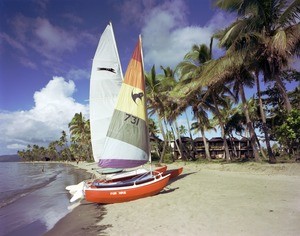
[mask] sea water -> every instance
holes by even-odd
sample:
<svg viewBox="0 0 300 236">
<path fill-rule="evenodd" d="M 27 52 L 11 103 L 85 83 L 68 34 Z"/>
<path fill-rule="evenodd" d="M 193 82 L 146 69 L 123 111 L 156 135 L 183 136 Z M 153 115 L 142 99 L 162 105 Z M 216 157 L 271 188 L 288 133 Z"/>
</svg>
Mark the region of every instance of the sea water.
<svg viewBox="0 0 300 236">
<path fill-rule="evenodd" d="M 90 178 L 90 174 L 82 170 L 77 170 L 71 165 L 56 163 L 31 163 L 9 162 L 0 162 L 0 235 L 28 235 L 33 236 L 38 235 L 42 235 L 54 226 L 56 222 L 70 212 L 70 202 L 69 204 L 70 195 L 65 189 L 66 186 L 76 184 L 85 179 Z"/>
</svg>

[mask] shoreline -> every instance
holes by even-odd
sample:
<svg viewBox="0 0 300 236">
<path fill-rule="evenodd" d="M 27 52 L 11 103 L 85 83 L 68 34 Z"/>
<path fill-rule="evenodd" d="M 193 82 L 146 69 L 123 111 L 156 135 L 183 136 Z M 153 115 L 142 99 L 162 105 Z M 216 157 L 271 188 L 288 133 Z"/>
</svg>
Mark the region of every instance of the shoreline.
<svg viewBox="0 0 300 236">
<path fill-rule="evenodd" d="M 243 163 L 239 164 L 233 163 L 228 164 L 177 162 L 168 165 L 168 169 L 184 166 L 183 174 L 170 183 L 165 190 L 155 196 L 124 203 L 104 205 L 88 203 L 83 200 L 80 205 L 63 218 L 49 231 L 44 235 L 118 235 L 122 234 L 129 235 L 137 234 L 144 235 L 169 235 L 173 234 L 194 235 L 300 235 L 300 227 L 298 223 L 300 216 L 300 163 L 288 163 L 271 165 L 264 163 Z M 95 175 L 94 166 L 89 163 L 80 162 L 79 164 L 69 163 L 75 167 L 85 170 Z"/>
<path fill-rule="evenodd" d="M 0 235 L 29 235 L 36 236 L 44 234 L 50 229 L 54 227 L 57 222 L 71 211 L 69 201 L 69 195 L 65 188 L 66 185 L 71 185 L 90 177 L 86 170 L 73 168 L 73 166 L 60 163 L 27 163 L 9 162 L 0 164 L 2 180 L 1 184 L 0 225 L 4 226 L 0 228 Z"/>
</svg>

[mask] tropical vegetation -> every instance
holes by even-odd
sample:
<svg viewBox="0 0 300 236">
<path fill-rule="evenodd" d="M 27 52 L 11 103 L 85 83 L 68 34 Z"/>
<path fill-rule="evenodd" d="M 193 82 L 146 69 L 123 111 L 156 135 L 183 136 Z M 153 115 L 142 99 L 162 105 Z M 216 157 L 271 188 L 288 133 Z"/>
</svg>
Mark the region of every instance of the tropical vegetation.
<svg viewBox="0 0 300 236">
<path fill-rule="evenodd" d="M 26 150 L 19 150 L 18 154 L 23 160 L 30 161 L 78 161 L 82 160 L 87 161 L 93 161 L 91 144 L 90 127 L 90 122 L 80 113 L 76 113 L 70 122 L 69 125 L 70 140 L 68 140 L 66 131 L 62 131 L 60 139 L 49 143 L 48 147 L 39 146 L 35 144 L 34 146 L 28 145 Z"/>
</svg>

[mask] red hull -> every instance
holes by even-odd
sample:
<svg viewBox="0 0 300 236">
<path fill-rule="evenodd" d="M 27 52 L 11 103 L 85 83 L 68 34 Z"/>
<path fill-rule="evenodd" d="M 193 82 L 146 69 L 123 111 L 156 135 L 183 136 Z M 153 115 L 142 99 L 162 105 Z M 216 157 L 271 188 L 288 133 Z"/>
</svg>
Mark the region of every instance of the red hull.
<svg viewBox="0 0 300 236">
<path fill-rule="evenodd" d="M 174 178 L 178 176 L 182 173 L 183 169 L 183 167 L 179 167 L 181 168 L 168 170 L 163 173 L 163 175 L 167 175 L 170 174 L 170 179 Z"/>
<path fill-rule="evenodd" d="M 130 201 L 135 200 L 141 198 L 152 196 L 158 193 L 166 186 L 170 179 L 170 175 L 161 176 L 159 174 L 156 179 L 148 182 L 137 185 L 128 186 L 126 187 L 104 188 L 88 187 L 85 191 L 85 197 L 86 201 L 97 203 L 105 203 L 103 204 L 112 203 L 118 203 Z"/>
</svg>

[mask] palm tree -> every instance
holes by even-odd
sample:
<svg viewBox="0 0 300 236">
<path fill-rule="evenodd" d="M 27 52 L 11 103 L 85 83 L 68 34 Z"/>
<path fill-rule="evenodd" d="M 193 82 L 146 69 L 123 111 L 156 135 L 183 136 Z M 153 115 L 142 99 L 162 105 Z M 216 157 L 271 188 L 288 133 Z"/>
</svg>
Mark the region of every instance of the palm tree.
<svg viewBox="0 0 300 236">
<path fill-rule="evenodd" d="M 253 150 L 255 160 L 259 160 L 258 152 L 256 146 L 256 137 L 252 123 L 249 115 L 247 109 L 246 98 L 244 89 L 244 85 L 251 84 L 251 76 L 242 63 L 245 61 L 245 54 L 239 53 L 231 53 L 218 59 L 209 61 L 210 62 L 203 64 L 201 73 L 198 78 L 194 78 L 191 84 L 194 86 L 190 86 L 187 92 L 187 97 L 192 96 L 205 86 L 208 86 L 207 96 L 211 95 L 215 96 L 217 94 L 216 90 L 221 88 L 219 87 L 227 83 L 232 83 L 232 81 L 236 81 L 235 88 L 238 88 L 238 93 L 241 98 L 244 105 L 244 112 L 247 118 L 247 124 L 250 131 L 250 136 L 252 139 L 251 143 Z M 202 99 L 205 100 L 206 96 Z M 214 110 L 218 113 L 217 109 Z M 214 99 L 212 96 L 212 102 Z"/>
<path fill-rule="evenodd" d="M 204 146 L 205 150 L 205 156 L 207 160 L 211 160 L 210 152 L 209 147 L 209 143 L 208 143 L 206 138 L 205 131 L 215 128 L 211 125 L 210 119 L 209 121 L 208 115 L 206 111 L 200 107 L 200 109 L 196 108 L 197 107 L 196 105 L 194 110 L 193 108 L 194 119 L 196 119 L 196 122 L 192 123 L 192 127 L 191 128 L 192 130 L 196 130 L 198 132 L 200 131 L 201 136 L 203 139 Z"/>
<path fill-rule="evenodd" d="M 266 116 L 264 107 L 261 95 L 260 82 L 259 78 L 258 71 L 256 71 L 255 76 L 256 83 L 257 87 L 257 93 L 259 105 L 260 111 L 260 115 L 262 123 L 262 128 L 264 135 L 269 158 L 269 160 L 271 163 L 275 163 L 276 161 L 276 159 L 273 153 L 270 142 L 269 133 L 266 120 Z"/>
<path fill-rule="evenodd" d="M 37 161 L 40 160 L 41 160 L 40 153 L 40 149 L 39 151 L 40 147 L 38 145 L 34 144 L 32 147 L 31 154 L 32 152 L 33 160 Z"/>
<path fill-rule="evenodd" d="M 161 91 L 161 82 L 159 78 L 157 77 L 156 72 L 154 64 L 150 72 L 145 74 L 146 87 L 147 101 L 149 111 L 149 115 L 157 114 L 159 128 L 163 138 L 164 143 L 163 148 L 160 159 L 160 162 L 163 162 L 163 160 L 166 150 L 167 144 L 167 140 L 164 128 L 163 127 L 162 121 L 164 117 L 164 105 L 162 99 L 160 95 Z"/>
<path fill-rule="evenodd" d="M 227 144 L 224 130 L 225 124 L 224 124 L 222 116 L 220 112 L 219 107 L 225 104 L 222 97 L 228 92 L 231 94 L 229 90 L 223 84 L 219 83 L 214 86 L 210 86 L 206 83 L 201 81 L 206 66 L 213 62 L 211 54 L 211 44 L 209 49 L 205 44 L 199 45 L 201 46 L 194 45 L 189 53 L 185 54 L 184 61 L 177 66 L 177 70 L 180 74 L 180 82 L 177 91 L 181 91 L 181 102 L 180 107 L 186 108 L 190 104 L 194 104 L 193 109 L 194 114 L 198 114 L 197 111 L 202 105 L 202 110 L 209 110 L 215 114 L 218 119 L 220 125 L 222 136 L 224 140 L 224 147 L 226 160 L 229 161 L 230 159 L 229 149 Z M 208 85 L 208 87 L 205 91 L 203 88 Z M 209 152 L 206 150 L 207 156 Z M 218 96 L 219 93 L 222 96 Z"/>
<path fill-rule="evenodd" d="M 50 160 L 57 160 L 58 154 L 56 147 L 57 145 L 57 141 L 53 141 L 49 143 L 47 150 L 47 152 L 49 156 Z"/>
<path fill-rule="evenodd" d="M 237 72 L 232 78 L 234 81 L 234 90 L 240 97 L 242 101 L 243 107 L 242 105 L 243 111 L 244 115 L 245 113 L 247 127 L 250 135 L 250 140 L 254 156 L 255 161 L 260 161 L 260 159 L 256 143 L 257 143 L 257 139 L 255 131 L 253 125 L 253 123 L 250 116 L 249 109 L 245 93 L 244 87 L 247 85 L 251 87 L 253 84 L 253 77 L 251 73 L 249 73 L 249 71 L 244 68 L 243 67 L 242 71 L 237 71 Z"/>
<path fill-rule="evenodd" d="M 195 96 L 195 91 L 201 91 L 201 86 L 196 79 L 199 78 L 203 72 L 203 66 L 211 61 L 212 57 L 211 53 L 212 51 L 211 49 L 212 41 L 209 49 L 205 44 L 197 45 L 193 45 L 191 49 L 184 57 L 183 61 L 178 64 L 175 71 L 180 74 L 179 84 L 175 90 L 178 96 L 186 96 L 190 95 L 191 97 Z M 186 98 L 186 103 L 188 103 L 189 98 Z M 187 104 L 183 104 L 184 106 Z"/>
<path fill-rule="evenodd" d="M 161 151 L 160 144 L 160 139 L 158 137 L 159 130 L 155 122 L 152 118 L 149 118 L 148 120 L 148 124 L 149 130 L 150 140 L 153 140 L 151 145 L 152 147 L 160 158 L 161 154 L 160 149 Z"/>
<path fill-rule="evenodd" d="M 206 99 L 211 101 L 209 107 L 211 111 L 215 116 L 218 121 L 221 132 L 221 136 L 223 139 L 223 143 L 226 161 L 230 161 L 231 159 L 228 145 L 225 130 L 226 121 L 226 117 L 222 114 L 222 108 L 226 110 L 230 108 L 228 107 L 229 103 L 228 100 L 231 98 L 225 93 L 232 95 L 229 89 L 225 86 L 220 86 L 213 90 L 209 89 L 208 88 L 207 94 L 208 92 L 208 95 L 204 95 L 208 98 Z"/>
<path fill-rule="evenodd" d="M 179 143 L 178 144 L 176 140 L 174 140 L 177 146 L 180 156 L 184 159 L 182 160 L 186 160 L 186 156 L 184 153 L 183 148 L 183 144 L 181 138 L 180 132 L 177 121 L 177 117 L 184 111 L 179 109 L 174 109 L 174 105 L 177 106 L 177 104 L 173 103 L 173 106 L 169 106 L 168 102 L 168 98 L 171 91 L 172 92 L 178 82 L 175 80 L 174 71 L 169 67 L 164 68 L 162 65 L 161 68 L 165 74 L 161 75 L 160 74 L 161 82 L 161 95 L 163 94 L 166 99 L 163 100 L 164 107 L 164 114 L 165 118 L 169 123 L 172 130 L 173 130 L 172 125 L 174 124 Z M 166 127 L 167 127 L 166 121 L 165 123 Z M 190 152 L 186 154 L 190 155 Z M 193 155 L 192 158 L 194 158 Z M 191 137 L 191 132 L 190 135 Z"/>
<path fill-rule="evenodd" d="M 163 125 L 163 121 L 167 128 L 167 121 L 170 123 L 174 122 L 176 126 L 176 117 L 181 113 L 173 113 L 174 109 L 166 104 L 170 91 L 175 87 L 176 83 L 173 70 L 169 67 L 164 68 L 166 67 L 160 66 L 164 73 L 156 76 L 155 66 L 153 66 L 150 73 L 146 73 L 146 87 L 148 104 L 149 114 L 157 114 L 159 127 L 164 140 L 164 144 L 163 149 L 161 156 L 160 162 L 162 162 L 166 151 L 167 145 L 167 139 Z M 181 152 L 181 148 L 179 148 L 179 152 Z"/>
<path fill-rule="evenodd" d="M 175 71 L 180 75 L 179 84 L 176 86 L 171 94 L 171 98 L 173 105 L 175 104 L 174 114 L 178 114 L 185 110 L 191 105 L 194 117 L 197 117 L 198 121 L 202 119 L 198 116 L 207 116 L 206 112 L 202 108 L 200 105 L 198 108 L 199 99 L 198 95 L 201 91 L 201 87 L 196 93 L 192 93 L 192 95 L 187 96 L 189 89 L 193 87 L 194 84 L 193 79 L 199 77 L 202 71 L 202 67 L 201 65 L 211 60 L 211 50 L 207 48 L 207 46 L 203 44 L 202 45 L 198 45 L 194 44 L 191 49 L 185 56 L 183 61 L 178 64 Z M 205 146 L 206 157 L 210 160 L 210 154 L 208 144 L 205 138 L 204 142 Z M 195 155 L 196 153 L 194 142 L 192 142 L 192 145 Z M 203 132 L 201 137 L 205 137 L 204 132 Z M 193 136 L 190 134 L 191 140 Z M 200 130 L 204 131 L 203 129 Z M 200 112 L 197 111 L 200 110 Z"/>
<path fill-rule="evenodd" d="M 195 160 L 196 158 L 197 151 L 195 145 L 194 140 L 192 135 L 192 131 L 189 118 L 188 117 L 186 109 L 184 113 L 185 113 L 188 129 L 188 130 L 191 142 L 192 148 L 192 159 Z"/>
<path fill-rule="evenodd" d="M 69 126 L 71 137 L 71 141 L 73 142 L 77 142 L 78 144 L 81 148 L 82 152 L 78 153 L 78 158 L 82 158 L 82 157 L 86 156 L 85 159 L 87 160 L 91 160 L 91 145 L 90 126 L 90 122 L 83 117 L 82 113 L 76 113 L 69 124 Z"/>
<path fill-rule="evenodd" d="M 85 138 L 84 137 L 86 132 L 85 125 L 86 125 L 86 121 L 81 112 L 80 113 L 76 113 L 69 124 L 70 133 L 71 135 L 71 139 L 76 142 L 76 141 L 80 141 Z"/>
<path fill-rule="evenodd" d="M 150 137 L 156 137 L 156 139 L 159 132 L 159 130 L 157 126 L 155 121 L 153 120 L 155 119 L 149 118 L 148 121 L 149 133 Z"/>
<path fill-rule="evenodd" d="M 180 125 L 178 128 L 180 136 L 181 135 L 186 135 L 187 131 L 186 127 L 184 125 Z"/>
<path fill-rule="evenodd" d="M 238 20 L 226 29 L 215 35 L 220 41 L 220 46 L 226 48 L 228 52 L 242 52 L 247 54 L 245 63 L 250 71 L 253 70 L 257 77 L 256 82 L 259 96 L 260 93 L 259 88 L 258 71 L 261 71 L 264 76 L 264 81 L 274 81 L 283 99 L 287 111 L 290 112 L 292 108 L 283 82 L 280 77 L 281 71 L 288 66 L 294 55 L 299 55 L 300 32 L 299 17 L 299 8 L 300 4 L 299 0 L 292 1 L 278 0 L 259 1 L 253 0 L 216 0 L 216 5 L 222 9 L 229 11 L 236 12 L 238 16 Z M 266 122 L 265 114 L 262 102 L 260 100 L 260 110 L 264 134 L 269 156 L 269 161 L 273 164 L 276 160 L 271 149 Z"/>
<path fill-rule="evenodd" d="M 60 152 L 66 156 L 67 160 L 71 161 L 71 153 L 69 148 L 68 145 L 67 135 L 65 131 L 62 131 L 61 136 L 58 142 L 58 144 L 62 149 L 62 151 Z"/>
<path fill-rule="evenodd" d="M 284 100 L 284 102 L 287 112 L 292 109 L 285 87 L 280 77 L 281 71 L 288 66 L 294 55 L 299 55 L 300 33 L 299 14 L 300 4 L 299 0 L 290 1 L 282 0 L 264 0 L 260 1 L 254 0 L 216 0 L 215 4 L 220 8 L 227 11 L 236 12 L 238 16 L 237 21 L 223 31 L 217 36 L 220 40 L 220 45 L 228 49 L 229 52 L 247 50 L 248 54 L 247 58 L 249 65 L 263 72 L 265 81 L 271 80 L 274 81 Z"/>
</svg>

